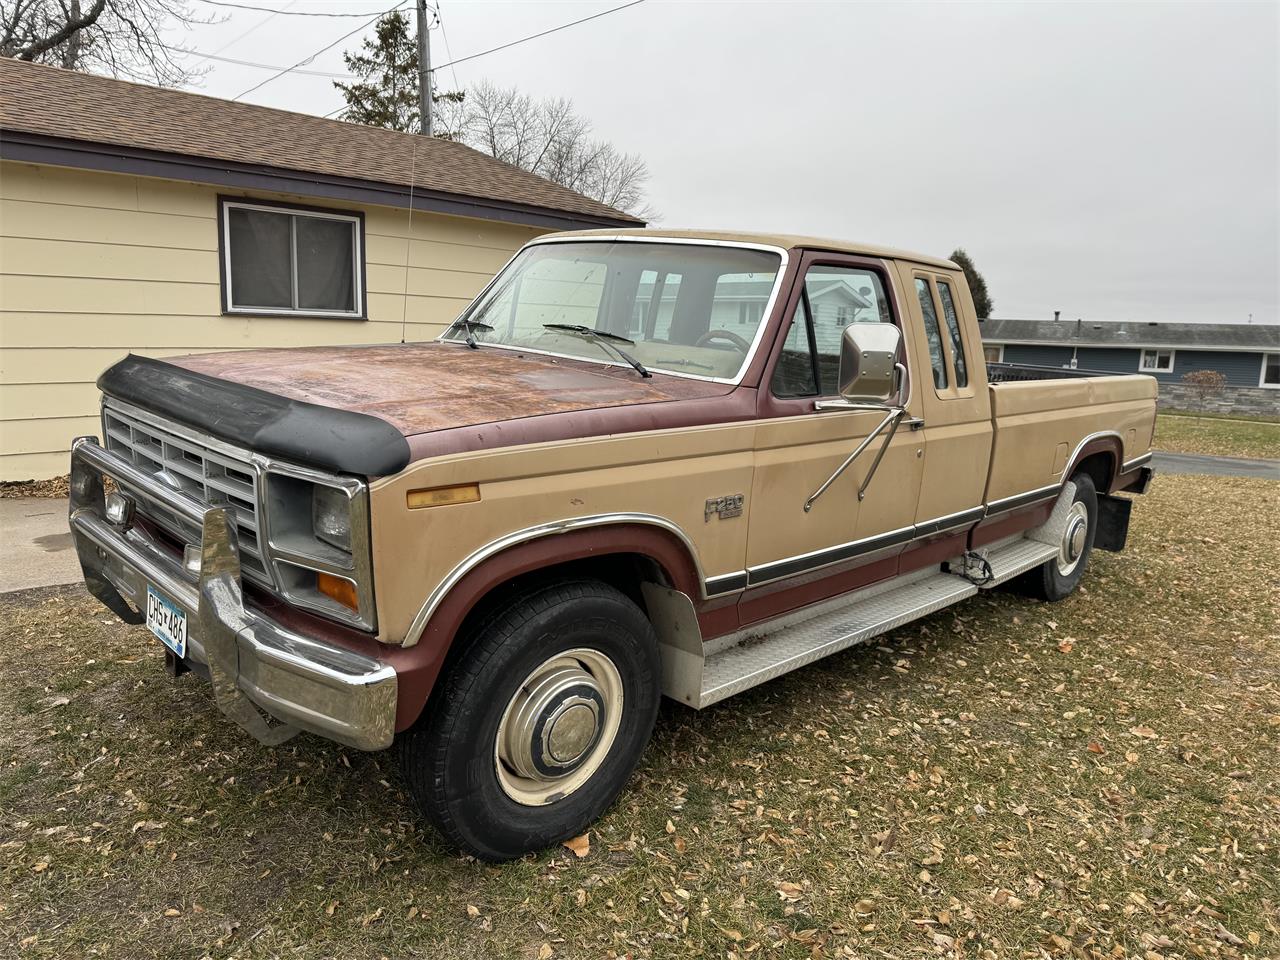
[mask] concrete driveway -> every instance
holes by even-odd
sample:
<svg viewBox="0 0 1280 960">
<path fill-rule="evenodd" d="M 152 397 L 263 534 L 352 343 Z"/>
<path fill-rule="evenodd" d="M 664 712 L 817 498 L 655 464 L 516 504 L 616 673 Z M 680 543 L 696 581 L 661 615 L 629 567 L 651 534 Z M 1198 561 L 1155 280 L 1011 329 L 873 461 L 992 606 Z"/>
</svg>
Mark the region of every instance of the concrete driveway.
<svg viewBox="0 0 1280 960">
<path fill-rule="evenodd" d="M 0 593 L 78 581 L 81 573 L 67 523 L 68 501 L 64 498 L 22 498 L 18 499 L 0 499 Z"/>
</svg>

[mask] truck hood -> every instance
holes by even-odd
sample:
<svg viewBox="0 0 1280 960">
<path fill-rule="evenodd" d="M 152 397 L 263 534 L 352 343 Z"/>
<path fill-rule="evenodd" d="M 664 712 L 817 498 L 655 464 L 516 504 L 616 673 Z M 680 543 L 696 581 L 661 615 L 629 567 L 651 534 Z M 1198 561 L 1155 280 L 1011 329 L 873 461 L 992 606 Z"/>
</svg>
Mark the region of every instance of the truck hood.
<svg viewBox="0 0 1280 960">
<path fill-rule="evenodd" d="M 438 430 L 570 411 L 722 395 L 732 389 L 726 385 L 657 374 L 647 380 L 629 368 L 490 348 L 470 349 L 458 343 L 428 343 L 229 352 L 181 357 L 168 361 L 189 370 L 311 404 L 372 415 L 388 421 L 406 437 Z"/>
<path fill-rule="evenodd" d="M 187 422 L 220 437 L 260 451 L 349 472 L 386 475 L 421 457 L 471 449 L 735 419 L 750 415 L 746 403 L 725 404 L 732 385 L 659 374 L 644 379 L 629 367 L 483 347 L 474 351 L 459 343 L 430 343 L 240 351 L 153 360 L 131 356 L 106 372 L 98 383 L 105 393 Z M 353 437 L 376 435 L 380 456 L 358 456 L 351 452 Z M 309 442 L 304 452 L 289 438 L 305 434 Z M 389 449 L 404 450 L 404 456 L 385 456 Z"/>
</svg>

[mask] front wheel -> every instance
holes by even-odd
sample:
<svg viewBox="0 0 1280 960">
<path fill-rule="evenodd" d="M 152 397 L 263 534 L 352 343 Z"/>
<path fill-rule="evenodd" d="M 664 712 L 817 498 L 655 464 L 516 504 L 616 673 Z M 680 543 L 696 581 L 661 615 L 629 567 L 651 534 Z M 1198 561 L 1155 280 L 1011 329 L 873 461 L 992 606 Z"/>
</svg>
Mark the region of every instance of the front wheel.
<svg viewBox="0 0 1280 960">
<path fill-rule="evenodd" d="M 656 636 L 644 613 L 626 595 L 599 581 L 577 581 L 542 587 L 509 601 L 481 621 L 462 658 L 443 676 L 420 722 L 401 739 L 401 762 L 411 792 L 420 809 L 450 842 L 484 860 L 501 861 L 543 848 L 581 833 L 620 794 L 652 732 L 660 699 L 661 673 Z"/>
<path fill-rule="evenodd" d="M 1097 493 L 1092 479 L 1088 474 L 1080 473 L 1070 479 L 1075 488 L 1063 527 L 1057 555 L 1023 576 L 1019 584 L 1029 596 L 1051 602 L 1062 600 L 1074 592 L 1084 575 L 1097 532 L 1098 512 Z"/>
</svg>

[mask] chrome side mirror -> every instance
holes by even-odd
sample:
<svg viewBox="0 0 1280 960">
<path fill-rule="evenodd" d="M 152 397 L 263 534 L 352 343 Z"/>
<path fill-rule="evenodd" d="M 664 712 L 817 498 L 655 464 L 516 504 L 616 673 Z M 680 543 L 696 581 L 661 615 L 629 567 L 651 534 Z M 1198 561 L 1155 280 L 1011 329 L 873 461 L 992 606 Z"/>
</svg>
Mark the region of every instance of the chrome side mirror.
<svg viewBox="0 0 1280 960">
<path fill-rule="evenodd" d="M 897 359 L 901 343 L 901 331 L 891 323 L 855 323 L 845 327 L 842 333 L 838 375 L 838 392 L 845 401 L 865 403 L 889 403 L 897 394 L 900 386 Z"/>
</svg>

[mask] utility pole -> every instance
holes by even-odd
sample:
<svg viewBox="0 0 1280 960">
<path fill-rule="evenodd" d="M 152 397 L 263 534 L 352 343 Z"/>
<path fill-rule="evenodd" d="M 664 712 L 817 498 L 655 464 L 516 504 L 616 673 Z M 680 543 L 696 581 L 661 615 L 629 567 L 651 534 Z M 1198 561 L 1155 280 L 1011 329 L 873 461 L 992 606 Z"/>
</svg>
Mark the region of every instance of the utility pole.
<svg viewBox="0 0 1280 960">
<path fill-rule="evenodd" d="M 432 98 L 430 58 L 429 27 L 426 0 L 416 0 L 417 28 L 417 43 L 419 60 L 418 71 L 419 77 L 420 135 L 432 137 Z"/>
</svg>

